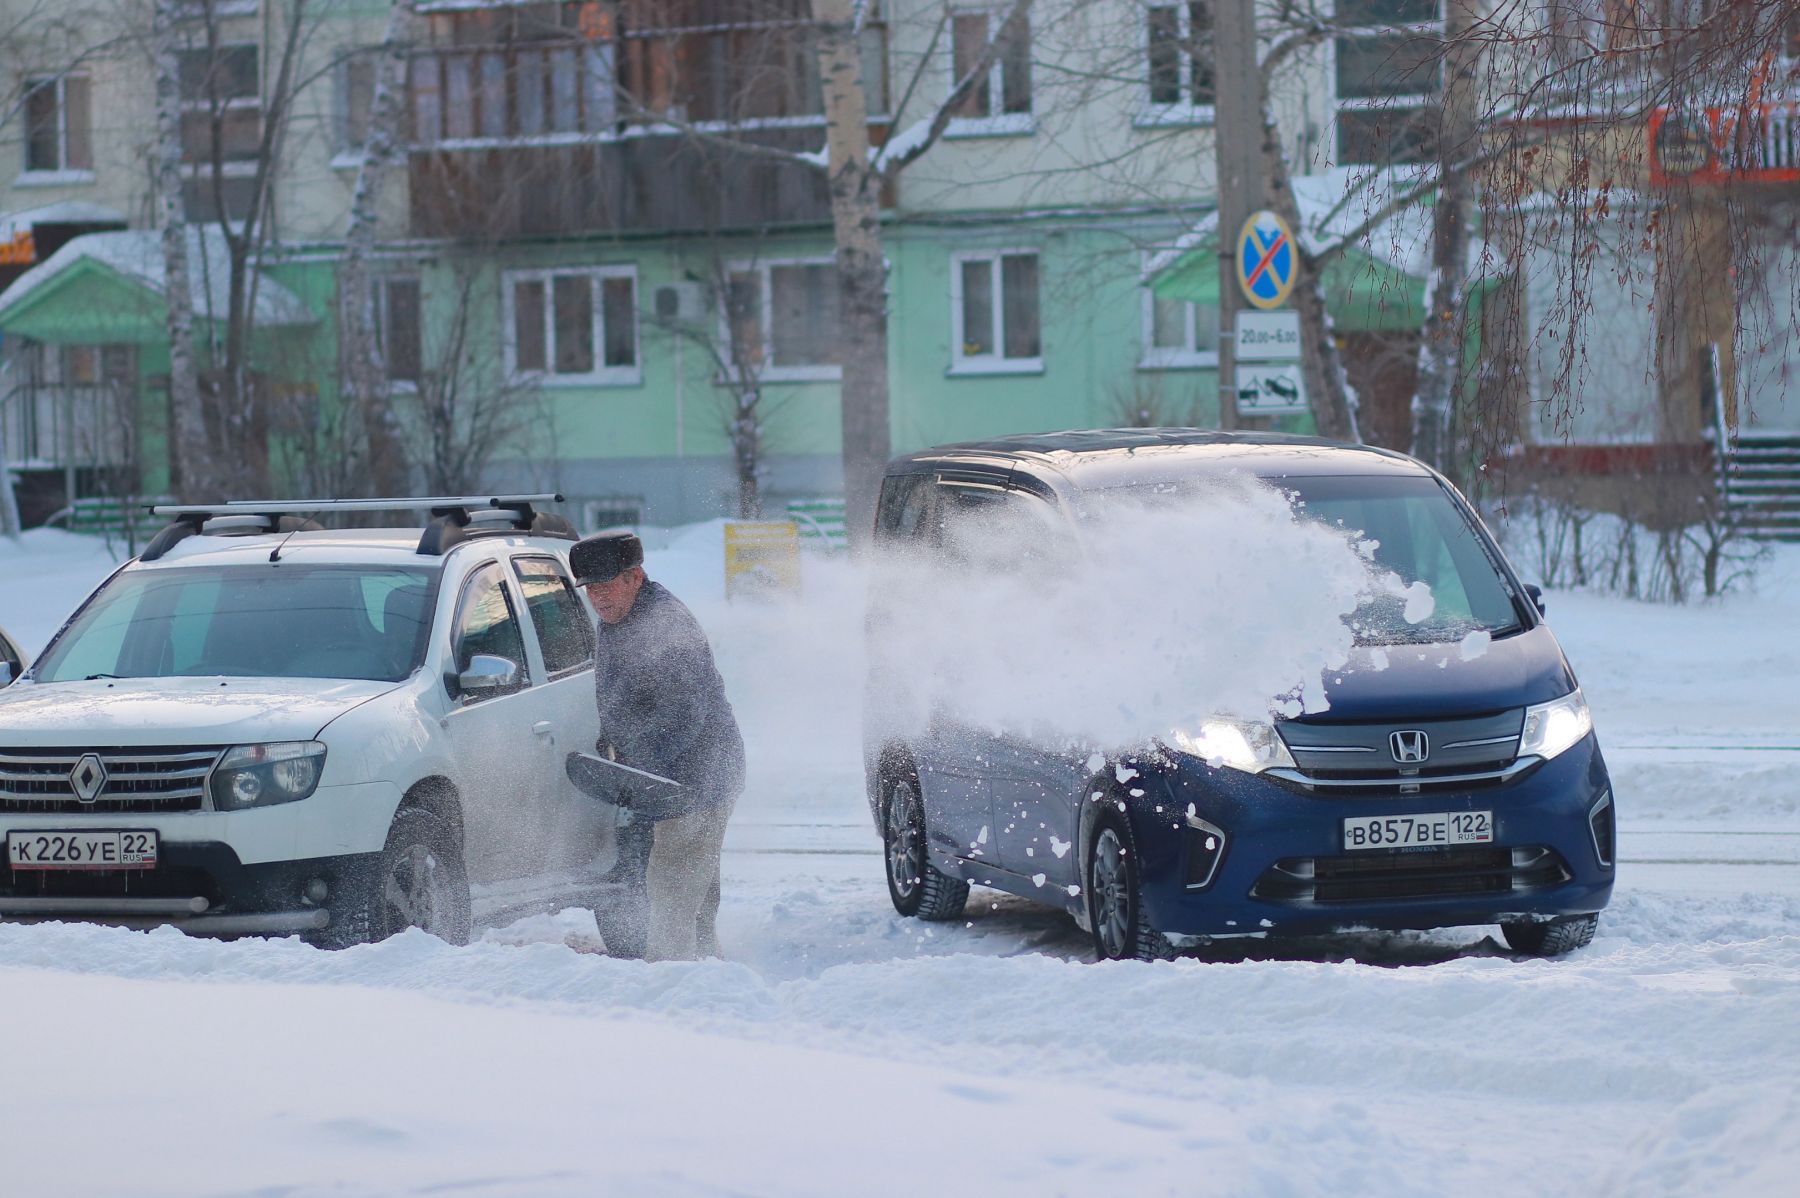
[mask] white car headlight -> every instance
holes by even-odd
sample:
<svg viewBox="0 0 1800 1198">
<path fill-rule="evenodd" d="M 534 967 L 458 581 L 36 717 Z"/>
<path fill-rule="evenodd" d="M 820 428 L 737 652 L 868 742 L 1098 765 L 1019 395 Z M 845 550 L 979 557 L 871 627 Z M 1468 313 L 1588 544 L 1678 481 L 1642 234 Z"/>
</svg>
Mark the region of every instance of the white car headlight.
<svg viewBox="0 0 1800 1198">
<path fill-rule="evenodd" d="M 1285 743 L 1270 722 L 1221 719 L 1206 720 L 1195 733 L 1177 732 L 1172 738 L 1173 745 L 1182 751 L 1205 760 L 1211 765 L 1228 767 L 1254 774 L 1276 767 L 1294 768 L 1295 762 Z"/>
<path fill-rule="evenodd" d="M 1579 687 L 1578 688 L 1562 698 L 1526 708 L 1518 752 L 1518 756 L 1535 756 L 1545 759 L 1554 758 L 1580 742 L 1593 730 L 1592 716 Z"/>
<path fill-rule="evenodd" d="M 228 749 L 213 772 L 211 786 L 214 805 L 217 810 L 238 810 L 306 799 L 317 789 L 327 749 L 321 742 L 309 741 L 240 746 Z"/>
</svg>

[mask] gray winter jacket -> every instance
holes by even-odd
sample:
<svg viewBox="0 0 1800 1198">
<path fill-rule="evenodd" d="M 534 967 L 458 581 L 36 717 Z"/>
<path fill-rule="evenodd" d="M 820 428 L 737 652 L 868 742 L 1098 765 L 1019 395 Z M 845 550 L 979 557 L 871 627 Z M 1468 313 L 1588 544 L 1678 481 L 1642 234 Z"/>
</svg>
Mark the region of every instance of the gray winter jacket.
<svg viewBox="0 0 1800 1198">
<path fill-rule="evenodd" d="M 646 580 L 626 617 L 616 625 L 598 624 L 595 673 L 601 741 L 613 745 L 623 763 L 674 779 L 684 786 L 679 798 L 649 811 L 634 803 L 633 810 L 656 820 L 705 809 L 735 797 L 743 789 L 745 765 L 743 741 L 704 632 L 687 607 L 661 584 Z"/>
</svg>

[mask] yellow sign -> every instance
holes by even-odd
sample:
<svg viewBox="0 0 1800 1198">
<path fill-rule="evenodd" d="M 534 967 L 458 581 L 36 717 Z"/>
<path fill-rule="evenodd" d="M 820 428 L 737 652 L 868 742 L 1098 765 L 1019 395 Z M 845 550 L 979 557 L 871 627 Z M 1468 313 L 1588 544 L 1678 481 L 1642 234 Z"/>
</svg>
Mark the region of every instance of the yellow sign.
<svg viewBox="0 0 1800 1198">
<path fill-rule="evenodd" d="M 727 521 L 724 531 L 725 580 L 727 599 L 799 593 L 800 585 L 800 565 L 798 529 L 793 522 Z"/>
<path fill-rule="evenodd" d="M 0 265 L 30 265 L 37 261 L 35 242 L 32 230 L 24 229 L 15 234 L 10 240 L 0 241 Z"/>
</svg>

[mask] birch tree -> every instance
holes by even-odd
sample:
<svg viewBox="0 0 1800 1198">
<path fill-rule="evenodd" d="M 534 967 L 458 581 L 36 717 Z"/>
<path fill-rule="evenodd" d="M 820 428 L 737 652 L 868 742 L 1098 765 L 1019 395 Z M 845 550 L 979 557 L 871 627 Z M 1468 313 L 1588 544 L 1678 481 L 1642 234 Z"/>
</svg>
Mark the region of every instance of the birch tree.
<svg viewBox="0 0 1800 1198">
<path fill-rule="evenodd" d="M 938 144 L 960 106 L 986 81 L 1010 38 L 1026 19 L 1032 0 L 1013 0 L 997 13 L 992 35 L 940 102 L 923 105 L 923 114 L 877 148 L 869 140 L 869 82 L 863 78 L 859 42 L 871 14 L 870 0 L 810 0 L 825 121 L 825 143 L 817 152 L 799 153 L 737 139 L 729 132 L 690 123 L 651 96 L 621 96 L 631 118 L 685 133 L 698 142 L 824 172 L 828 185 L 840 300 L 840 329 L 843 354 L 840 407 L 847 524 L 856 545 L 872 530 L 876 494 L 890 451 L 886 270 L 881 221 L 882 198 L 908 168 Z M 891 107 L 899 116 L 909 112 L 931 73 L 943 69 L 937 54 L 946 39 L 954 11 L 946 7 L 933 21 L 927 50 L 898 89 L 901 99 Z"/>
<path fill-rule="evenodd" d="M 372 495 L 399 495 L 408 484 L 408 470 L 399 430 L 389 399 L 390 384 L 379 353 L 376 299 L 368 265 L 376 244 L 383 184 L 400 156 L 407 54 L 415 43 L 416 10 L 411 0 L 393 3 L 376 70 L 370 109 L 346 223 L 345 245 L 340 274 L 340 304 L 345 356 L 344 403 L 367 438 L 367 484 Z"/>
<path fill-rule="evenodd" d="M 166 318 L 170 360 L 171 461 L 179 484 L 191 499 L 218 499 L 219 480 L 203 409 L 195 353 L 192 284 L 188 257 L 189 237 L 184 195 L 180 63 L 181 25 L 186 5 L 182 0 L 156 0 L 152 38 L 155 73 L 157 144 L 156 164 L 158 219 L 164 266 Z"/>
</svg>

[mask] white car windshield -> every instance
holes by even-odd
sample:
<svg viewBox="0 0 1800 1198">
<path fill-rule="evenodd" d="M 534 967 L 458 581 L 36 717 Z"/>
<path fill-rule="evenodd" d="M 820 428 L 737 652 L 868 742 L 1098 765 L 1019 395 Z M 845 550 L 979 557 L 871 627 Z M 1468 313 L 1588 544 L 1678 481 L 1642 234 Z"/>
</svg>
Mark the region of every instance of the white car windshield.
<svg viewBox="0 0 1800 1198">
<path fill-rule="evenodd" d="M 423 659 L 438 571 L 404 568 L 283 564 L 132 570 L 122 573 L 103 588 L 45 652 L 32 673 L 38 683 L 91 679 L 231 676 L 399 681 L 412 673 Z"/>
</svg>

